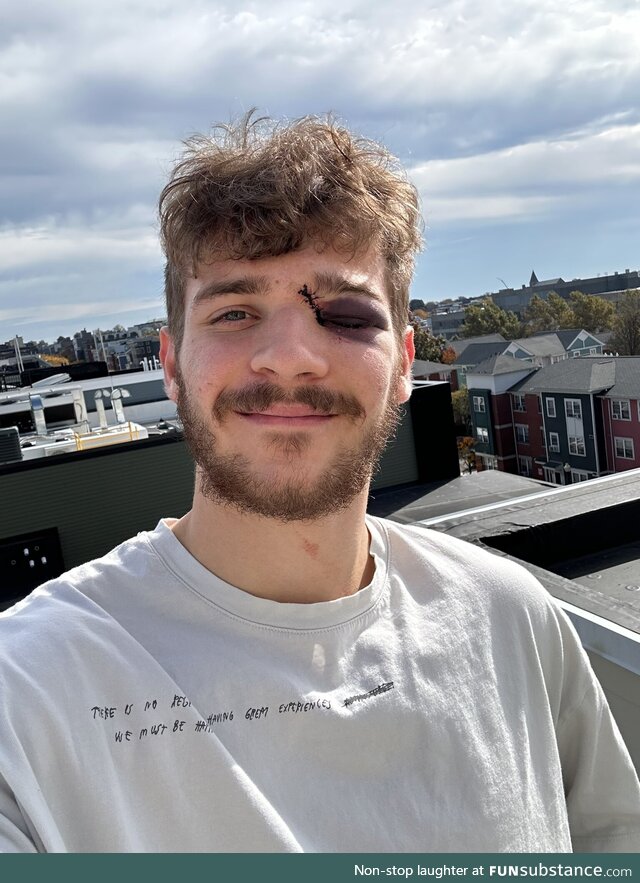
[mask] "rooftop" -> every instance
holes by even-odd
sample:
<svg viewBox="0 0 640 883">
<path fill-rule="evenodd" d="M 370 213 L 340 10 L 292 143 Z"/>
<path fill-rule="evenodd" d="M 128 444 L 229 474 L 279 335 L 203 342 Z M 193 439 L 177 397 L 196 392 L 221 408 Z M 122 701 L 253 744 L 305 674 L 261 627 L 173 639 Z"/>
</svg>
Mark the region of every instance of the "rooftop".
<svg viewBox="0 0 640 883">
<path fill-rule="evenodd" d="M 615 360 L 610 357 L 599 357 L 586 359 L 580 358 L 562 361 L 539 369 L 533 374 L 517 383 L 512 387 L 512 391 L 523 393 L 558 392 L 582 394 L 596 392 L 601 392 L 613 386 L 615 379 Z"/>
<path fill-rule="evenodd" d="M 535 371 L 535 366 L 531 363 L 515 357 L 509 354 L 504 355 L 503 354 L 493 355 L 481 362 L 468 372 L 468 376 L 477 375 L 492 375 L 509 374 L 514 372 L 531 371 Z"/>
</svg>

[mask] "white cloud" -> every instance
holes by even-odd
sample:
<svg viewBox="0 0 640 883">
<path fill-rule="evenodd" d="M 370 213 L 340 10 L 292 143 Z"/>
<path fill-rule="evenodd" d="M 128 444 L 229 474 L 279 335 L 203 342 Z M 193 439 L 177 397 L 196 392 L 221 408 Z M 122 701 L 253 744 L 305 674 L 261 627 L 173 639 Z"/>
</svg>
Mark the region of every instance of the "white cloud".
<svg viewBox="0 0 640 883">
<path fill-rule="evenodd" d="M 630 206 L 640 200 L 637 145 L 640 132 L 640 6 L 631 0 L 515 0 L 507 5 L 501 0 L 397 0 L 393 4 L 356 0 L 274 0 L 268 4 L 257 0 L 115 0 L 105 3 L 0 0 L 3 17 L 0 75 L 0 272 L 9 277 L 0 287 L 0 339 L 11 334 L 16 290 L 29 294 L 23 308 L 72 301 L 80 308 L 101 310 L 109 298 L 108 285 L 139 290 L 153 303 L 162 261 L 155 237 L 155 200 L 181 138 L 255 105 L 278 117 L 332 109 L 365 134 L 386 141 L 410 166 L 423 194 L 430 229 L 454 229 L 461 222 L 549 220 L 549 236 L 559 239 L 561 219 L 570 205 L 599 219 L 616 217 L 616 199 Z"/>
<path fill-rule="evenodd" d="M 54 273 L 56 265 L 65 264 L 73 267 L 74 262 L 86 266 L 91 260 L 98 264 L 124 262 L 140 268 L 160 265 L 161 259 L 157 235 L 151 230 L 147 232 L 123 227 L 113 230 L 88 229 L 81 227 L 51 225 L 34 228 L 25 228 L 0 231 L 0 272 L 13 273 L 33 267 L 36 273 L 43 264 L 51 266 Z"/>
<path fill-rule="evenodd" d="M 624 194 L 631 185 L 640 188 L 640 125 L 611 128 L 603 132 L 554 141 L 540 141 L 481 155 L 445 160 L 436 160 L 418 165 L 411 170 L 411 178 L 420 189 L 429 223 L 504 218 L 529 218 L 533 215 L 558 213 L 569 208 L 576 210 L 591 200 L 601 197 L 603 189 L 611 200 L 619 187 Z"/>
<path fill-rule="evenodd" d="M 13 322 L 23 325 L 45 322 L 82 322 L 93 317 L 106 316 L 117 317 L 122 314 L 147 310 L 151 314 L 161 313 L 163 306 L 161 298 L 145 298 L 133 302 L 128 299 L 116 298 L 103 301 L 99 300 L 87 302 L 57 302 L 34 306 L 23 306 L 5 309 L 0 309 L 0 321 Z"/>
</svg>

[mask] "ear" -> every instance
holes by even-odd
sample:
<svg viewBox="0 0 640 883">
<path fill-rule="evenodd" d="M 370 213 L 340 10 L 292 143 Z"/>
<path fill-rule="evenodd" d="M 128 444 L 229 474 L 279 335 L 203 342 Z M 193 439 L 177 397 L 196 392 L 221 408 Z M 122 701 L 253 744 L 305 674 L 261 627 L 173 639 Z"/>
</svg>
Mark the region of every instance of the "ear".
<svg viewBox="0 0 640 883">
<path fill-rule="evenodd" d="M 176 381 L 177 355 L 173 338 L 167 326 L 160 328 L 160 360 L 163 365 L 165 390 L 169 399 L 175 402 L 177 401 L 177 385 Z"/>
<path fill-rule="evenodd" d="M 415 356 L 414 335 L 413 327 L 408 326 L 404 332 L 401 356 L 401 370 L 398 379 L 396 394 L 396 399 L 399 404 L 406 402 L 410 398 L 413 386 L 411 368 Z"/>
</svg>

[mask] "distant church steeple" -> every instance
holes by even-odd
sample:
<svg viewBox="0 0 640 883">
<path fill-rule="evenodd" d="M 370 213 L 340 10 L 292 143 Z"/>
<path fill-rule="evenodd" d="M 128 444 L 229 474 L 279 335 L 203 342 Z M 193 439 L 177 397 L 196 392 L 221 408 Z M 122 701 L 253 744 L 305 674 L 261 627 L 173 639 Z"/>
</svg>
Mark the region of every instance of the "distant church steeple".
<svg viewBox="0 0 640 883">
<path fill-rule="evenodd" d="M 539 281 L 535 273 L 536 272 L 532 270 L 531 279 L 530 277 L 529 287 L 532 287 L 539 284 Z"/>
</svg>

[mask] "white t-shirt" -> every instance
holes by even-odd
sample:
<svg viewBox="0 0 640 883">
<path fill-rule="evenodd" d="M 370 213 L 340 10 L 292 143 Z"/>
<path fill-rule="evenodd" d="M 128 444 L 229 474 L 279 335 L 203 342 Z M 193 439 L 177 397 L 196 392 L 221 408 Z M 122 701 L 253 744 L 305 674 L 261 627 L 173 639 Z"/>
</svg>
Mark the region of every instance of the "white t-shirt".
<svg viewBox="0 0 640 883">
<path fill-rule="evenodd" d="M 572 628 L 546 591 L 522 568 L 468 544 L 428 531 L 368 518 L 376 567 L 373 582 L 353 596 L 315 604 L 284 604 L 256 598 L 225 583 L 198 564 L 164 523 L 44 586 L 0 617 L 0 848 L 10 851 L 451 852 L 637 851 L 640 847 L 640 794 L 637 778 L 600 690 Z"/>
</svg>

